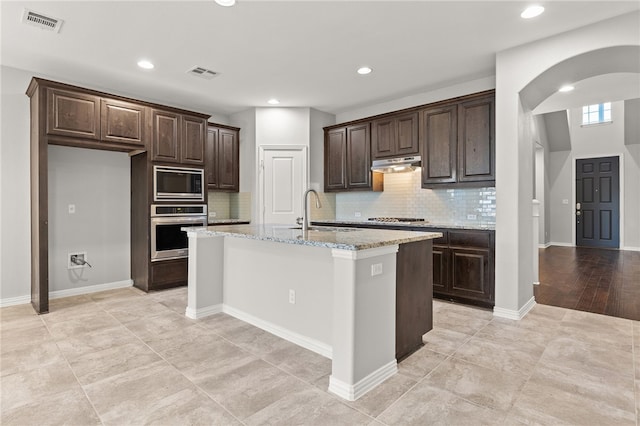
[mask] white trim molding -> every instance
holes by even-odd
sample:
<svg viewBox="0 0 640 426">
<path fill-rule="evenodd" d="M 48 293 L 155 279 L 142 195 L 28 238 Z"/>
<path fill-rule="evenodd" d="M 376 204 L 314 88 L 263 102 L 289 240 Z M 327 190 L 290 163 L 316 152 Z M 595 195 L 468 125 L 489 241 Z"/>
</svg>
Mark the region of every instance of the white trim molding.
<svg viewBox="0 0 640 426">
<path fill-rule="evenodd" d="M 621 250 L 628 251 L 640 251 L 640 247 L 632 247 L 626 246 L 628 247 L 625 247 Z"/>
<path fill-rule="evenodd" d="M 218 304 L 216 305 L 210 306 L 198 309 L 193 309 L 187 306 L 185 314 L 188 318 L 195 319 L 199 319 L 223 312 L 223 304 Z"/>
<path fill-rule="evenodd" d="M 571 247 L 575 247 L 575 244 L 571 243 L 561 242 L 549 242 L 548 244 L 547 242 L 547 247 L 552 246 Z"/>
<path fill-rule="evenodd" d="M 30 302 L 31 298 L 30 295 L 24 295 L 26 296 L 22 296 L 7 298 L 0 299 L 0 308 L 5 307 L 31 303 Z"/>
<path fill-rule="evenodd" d="M 333 375 L 330 376 L 329 392 L 333 393 L 340 397 L 349 401 L 355 401 L 372 389 L 379 385 L 387 379 L 398 372 L 396 359 L 383 366 L 352 385 L 348 384 L 333 377 Z"/>
<path fill-rule="evenodd" d="M 275 324 L 261 319 L 242 311 L 225 304 L 222 304 L 222 312 L 248 323 L 290 342 L 330 359 L 332 358 L 332 347 L 327 344 L 291 331 Z"/>
<path fill-rule="evenodd" d="M 548 242 L 547 243 L 543 243 L 542 245 L 542 243 L 538 245 L 538 248 L 543 249 L 545 249 L 551 246 L 553 244 Z"/>
<path fill-rule="evenodd" d="M 520 309 L 516 311 L 498 307 L 494 307 L 493 314 L 496 317 L 504 318 L 514 320 L 519 320 L 523 319 L 530 310 L 536 305 L 535 299 L 533 296 L 528 302 L 523 305 Z"/>
<path fill-rule="evenodd" d="M 115 289 L 125 288 L 133 286 L 133 281 L 130 279 L 126 280 L 102 284 L 81 287 L 69 289 L 54 291 L 49 291 L 49 298 L 54 299 L 67 297 L 98 292 Z"/>
</svg>

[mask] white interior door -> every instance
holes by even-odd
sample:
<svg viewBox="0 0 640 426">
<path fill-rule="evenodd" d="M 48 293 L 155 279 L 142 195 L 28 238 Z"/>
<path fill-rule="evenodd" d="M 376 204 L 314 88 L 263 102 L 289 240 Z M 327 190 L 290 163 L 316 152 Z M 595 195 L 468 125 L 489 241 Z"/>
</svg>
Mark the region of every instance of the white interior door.
<svg viewBox="0 0 640 426">
<path fill-rule="evenodd" d="M 306 147 L 290 146 L 286 147 L 261 147 L 262 182 L 261 189 L 262 211 L 262 223 L 295 224 L 296 218 L 302 216 L 302 197 L 307 185 Z"/>
</svg>

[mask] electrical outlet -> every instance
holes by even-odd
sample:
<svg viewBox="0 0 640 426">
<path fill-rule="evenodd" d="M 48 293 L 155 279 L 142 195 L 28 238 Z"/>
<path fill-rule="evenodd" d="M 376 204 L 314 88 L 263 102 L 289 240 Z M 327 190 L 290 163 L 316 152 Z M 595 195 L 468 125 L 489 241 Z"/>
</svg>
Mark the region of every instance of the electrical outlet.
<svg viewBox="0 0 640 426">
<path fill-rule="evenodd" d="M 477 215 L 473 214 L 468 214 L 467 217 L 468 220 L 475 220 L 477 219 Z"/>
<path fill-rule="evenodd" d="M 569 204 L 569 200 L 567 199 L 562 199 L 562 204 L 568 205 Z"/>
<path fill-rule="evenodd" d="M 68 207 L 68 213 L 71 214 L 75 214 L 76 210 L 76 208 L 75 204 L 69 204 Z"/>
<path fill-rule="evenodd" d="M 354 214 L 355 217 L 361 217 L 361 213 L 360 211 L 356 211 Z"/>
<path fill-rule="evenodd" d="M 87 260 L 87 252 L 75 252 L 73 253 L 69 253 L 67 258 L 68 262 L 67 269 L 78 269 L 86 267 L 88 265 Z"/>
<path fill-rule="evenodd" d="M 371 265 L 371 276 L 381 275 L 382 273 L 382 263 L 379 263 Z"/>
<path fill-rule="evenodd" d="M 214 211 L 210 211 L 209 213 L 209 217 L 211 218 L 215 218 L 217 215 L 218 214 Z"/>
<path fill-rule="evenodd" d="M 296 297 L 295 290 L 291 289 L 289 291 L 289 303 L 291 304 L 295 304 L 296 302 Z"/>
</svg>

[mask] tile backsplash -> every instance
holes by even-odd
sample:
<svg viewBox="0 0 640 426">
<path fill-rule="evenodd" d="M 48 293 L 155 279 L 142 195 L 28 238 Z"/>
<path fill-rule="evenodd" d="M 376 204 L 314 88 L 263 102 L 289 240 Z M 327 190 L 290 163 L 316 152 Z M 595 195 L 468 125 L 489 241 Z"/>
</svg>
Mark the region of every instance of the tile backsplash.
<svg viewBox="0 0 640 426">
<path fill-rule="evenodd" d="M 458 224 L 495 225 L 496 197 L 495 187 L 480 188 L 426 189 L 421 189 L 421 175 L 420 170 L 409 173 L 386 174 L 384 178 L 384 192 L 353 192 L 336 194 L 336 220 L 351 221 L 383 216 L 394 217 L 408 217 L 423 218 L 434 224 Z M 355 215 L 360 212 L 360 217 Z"/>
<path fill-rule="evenodd" d="M 208 207 L 209 219 L 236 219 L 251 220 L 251 193 L 247 192 L 233 193 L 218 192 L 210 191 L 208 194 Z"/>
</svg>

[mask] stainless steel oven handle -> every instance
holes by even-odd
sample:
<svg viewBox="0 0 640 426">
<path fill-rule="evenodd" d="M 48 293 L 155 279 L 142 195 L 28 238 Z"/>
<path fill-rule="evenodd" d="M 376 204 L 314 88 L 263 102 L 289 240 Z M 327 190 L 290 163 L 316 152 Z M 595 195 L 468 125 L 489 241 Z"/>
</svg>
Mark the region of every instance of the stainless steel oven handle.
<svg viewBox="0 0 640 426">
<path fill-rule="evenodd" d="M 207 222 L 207 216 L 174 216 L 170 217 L 164 216 L 159 216 L 157 217 L 152 217 L 151 220 L 152 224 L 178 224 L 182 223 L 187 224 L 199 223 L 203 223 L 203 226 L 206 226 Z"/>
</svg>

